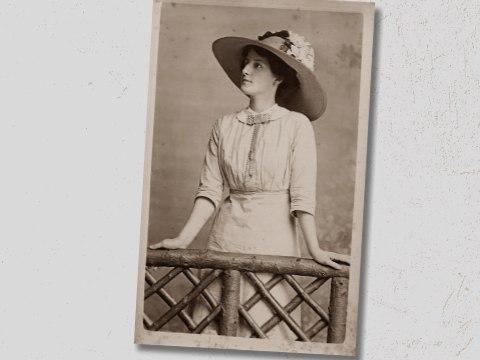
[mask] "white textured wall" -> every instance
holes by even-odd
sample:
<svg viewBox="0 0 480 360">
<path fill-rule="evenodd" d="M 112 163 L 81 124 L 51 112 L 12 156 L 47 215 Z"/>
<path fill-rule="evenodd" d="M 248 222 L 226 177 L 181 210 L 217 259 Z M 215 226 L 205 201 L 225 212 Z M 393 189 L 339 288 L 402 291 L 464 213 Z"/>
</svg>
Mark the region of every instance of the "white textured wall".
<svg viewBox="0 0 480 360">
<path fill-rule="evenodd" d="M 93 1 L 2 1 L 0 7 L 0 240 L 0 359 L 162 359 L 249 359 L 252 353 L 141 347 L 133 346 L 133 331 L 144 146 L 151 13 L 151 1 L 123 0 Z M 479 265 L 480 211 L 480 54 L 479 1 L 378 1 L 371 118 L 365 240 L 358 359 L 476 359 L 480 350 L 480 269 Z M 298 358 L 292 354 L 255 354 L 267 359 Z"/>
</svg>

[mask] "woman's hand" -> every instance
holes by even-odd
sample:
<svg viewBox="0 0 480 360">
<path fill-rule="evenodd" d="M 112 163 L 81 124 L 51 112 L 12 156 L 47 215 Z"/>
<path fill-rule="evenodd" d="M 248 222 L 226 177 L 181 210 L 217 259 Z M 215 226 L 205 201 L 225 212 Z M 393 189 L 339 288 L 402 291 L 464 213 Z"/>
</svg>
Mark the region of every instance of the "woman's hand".
<svg viewBox="0 0 480 360">
<path fill-rule="evenodd" d="M 325 251 L 319 248 L 313 250 L 309 250 L 314 260 L 323 265 L 326 265 L 338 270 L 340 270 L 341 266 L 332 260 L 344 262 L 350 265 L 350 258 L 348 255 L 340 254 L 332 252 Z"/>
<path fill-rule="evenodd" d="M 168 238 L 149 246 L 149 249 L 157 249 L 161 248 L 170 249 L 185 249 L 195 238 L 200 230 L 208 220 L 214 211 L 214 205 L 212 201 L 204 197 L 197 197 L 194 203 L 194 206 L 187 222 L 177 237 L 173 238 Z"/>
<path fill-rule="evenodd" d="M 189 244 L 191 242 L 186 239 L 182 238 L 178 236 L 179 237 L 165 239 L 157 243 L 153 244 L 149 246 L 149 249 L 157 249 L 161 248 L 168 249 L 186 249 Z"/>
</svg>

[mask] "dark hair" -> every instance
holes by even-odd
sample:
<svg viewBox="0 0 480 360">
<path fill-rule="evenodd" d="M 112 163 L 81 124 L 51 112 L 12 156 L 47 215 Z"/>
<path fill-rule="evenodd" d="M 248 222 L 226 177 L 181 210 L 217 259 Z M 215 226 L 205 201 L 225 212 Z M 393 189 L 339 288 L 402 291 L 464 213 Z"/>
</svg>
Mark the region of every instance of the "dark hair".
<svg viewBox="0 0 480 360">
<path fill-rule="evenodd" d="M 247 45 L 242 50 L 240 68 L 243 69 L 244 61 L 250 50 L 254 50 L 259 55 L 266 58 L 273 74 L 283 80 L 278 87 L 275 98 L 277 103 L 281 104 L 286 102 L 287 100 L 293 93 L 299 89 L 300 85 L 298 80 L 296 71 L 285 63 L 284 61 L 269 51 L 261 47 L 253 45 Z"/>
</svg>

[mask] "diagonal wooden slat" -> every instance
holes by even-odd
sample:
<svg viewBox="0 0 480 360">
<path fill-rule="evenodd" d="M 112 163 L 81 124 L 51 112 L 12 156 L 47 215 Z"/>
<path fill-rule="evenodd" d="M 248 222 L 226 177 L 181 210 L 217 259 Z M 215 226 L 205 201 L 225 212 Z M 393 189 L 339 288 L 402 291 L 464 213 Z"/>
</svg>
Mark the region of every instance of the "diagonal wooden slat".
<svg viewBox="0 0 480 360">
<path fill-rule="evenodd" d="M 257 292 L 251 296 L 243 305 L 245 308 L 247 310 L 251 309 L 256 303 L 262 299 L 262 295 L 258 292 Z M 274 276 L 266 283 L 265 282 L 265 286 L 267 290 L 271 290 L 274 286 L 283 280 L 282 274 L 278 274 Z"/>
<path fill-rule="evenodd" d="M 178 312 L 184 308 L 194 299 L 209 285 L 223 272 L 217 269 L 211 271 L 205 278 L 201 280 L 199 284 L 194 288 L 174 306 L 169 310 L 159 319 L 151 326 L 150 330 L 154 331 L 158 330 L 162 327 L 172 318 L 177 315 Z"/>
<path fill-rule="evenodd" d="M 292 286 L 294 289 L 311 308 L 323 319 L 328 323 L 329 323 L 329 318 L 327 313 L 323 309 L 302 287 L 293 277 L 293 276 L 286 274 L 282 275 L 291 287 Z"/>
<path fill-rule="evenodd" d="M 325 278 L 317 278 L 305 287 L 305 291 L 310 294 L 312 293 L 325 283 L 329 279 Z M 266 332 L 270 331 L 273 327 L 283 320 L 277 315 L 273 315 L 262 327 L 262 331 Z M 285 306 L 284 311 L 291 312 L 300 305 L 303 301 L 302 296 L 297 295 Z"/>
<path fill-rule="evenodd" d="M 309 338 L 312 339 L 315 335 L 328 326 L 328 323 L 326 322 L 322 319 L 320 319 L 312 326 L 308 329 L 307 329 L 306 333 Z"/>
<path fill-rule="evenodd" d="M 245 276 L 251 280 L 261 293 L 262 295 L 268 302 L 267 304 L 270 304 L 272 309 L 281 317 L 294 333 L 298 336 L 300 340 L 309 342 L 309 339 L 298 324 L 294 321 L 278 302 L 270 293 L 265 287 L 256 274 L 249 272 L 245 272 Z"/>
<path fill-rule="evenodd" d="M 143 322 L 145 327 L 148 328 L 153 324 L 153 320 L 150 319 L 150 317 L 148 317 L 148 315 L 144 313 L 143 316 Z"/>
<path fill-rule="evenodd" d="M 146 299 L 157 292 L 158 290 L 159 289 L 163 287 L 167 284 L 174 278 L 183 271 L 183 267 L 175 267 L 158 281 L 147 289 L 145 290 L 144 299 Z"/>
<path fill-rule="evenodd" d="M 189 330 L 189 331 L 193 331 L 195 329 L 196 325 L 192 318 L 188 314 L 183 308 L 179 313 L 180 318 L 185 324 Z M 161 288 L 156 293 L 171 307 L 176 305 L 176 302 L 173 297 L 171 297 L 165 289 Z M 156 280 L 150 273 L 149 271 L 145 271 L 145 279 L 149 285 L 155 284 Z"/>
<path fill-rule="evenodd" d="M 192 332 L 192 333 L 196 334 L 200 334 L 216 317 L 220 314 L 222 309 L 221 305 L 217 305 L 211 313 L 201 321 L 198 325 Z"/>
<path fill-rule="evenodd" d="M 245 320 L 252 329 L 257 334 L 259 338 L 267 338 L 267 336 L 262 330 L 259 325 L 255 322 L 244 306 L 240 305 L 239 306 L 239 313 Z M 253 333 L 252 336 L 253 338 Z"/>
<path fill-rule="evenodd" d="M 218 304 L 214 297 L 212 295 L 208 290 L 209 289 L 204 289 L 201 294 L 207 302 L 211 308 L 212 309 L 216 308 Z M 189 268 L 185 268 L 183 272 L 187 278 L 192 284 L 196 286 L 200 283 L 200 279 L 197 278 Z"/>
<path fill-rule="evenodd" d="M 247 311 L 252 308 L 255 304 L 262 300 L 262 296 L 259 292 L 255 292 L 242 306 L 240 303 L 239 310 L 240 314 L 245 320 L 255 333 L 250 336 L 253 337 L 256 335 L 260 338 L 268 338 L 266 334 L 262 329 L 253 319 Z M 283 280 L 282 274 L 277 274 L 267 281 L 265 284 L 266 289 L 270 290 L 277 284 Z"/>
</svg>

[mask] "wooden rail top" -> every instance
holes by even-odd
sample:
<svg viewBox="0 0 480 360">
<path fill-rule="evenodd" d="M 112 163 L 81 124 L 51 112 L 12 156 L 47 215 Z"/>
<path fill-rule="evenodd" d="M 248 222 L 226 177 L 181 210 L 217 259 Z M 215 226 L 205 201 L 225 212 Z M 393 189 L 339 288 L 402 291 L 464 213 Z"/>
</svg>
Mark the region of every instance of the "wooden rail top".
<svg viewBox="0 0 480 360">
<path fill-rule="evenodd" d="M 161 249 L 152 250 L 148 249 L 146 264 L 148 266 L 165 266 L 178 267 L 201 268 L 208 268 L 228 270 L 230 269 L 266 273 L 300 275 L 328 278 L 337 277 L 349 277 L 349 266 L 343 263 L 338 263 L 343 267 L 340 271 L 327 266 L 322 265 L 311 259 L 300 258 L 287 256 L 269 255 L 250 254 L 223 252 L 204 249 L 177 249 L 173 250 Z"/>
</svg>

